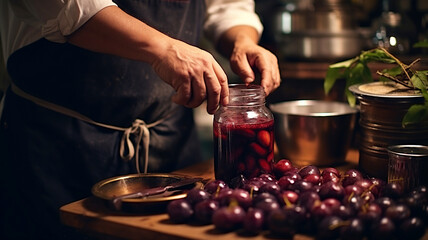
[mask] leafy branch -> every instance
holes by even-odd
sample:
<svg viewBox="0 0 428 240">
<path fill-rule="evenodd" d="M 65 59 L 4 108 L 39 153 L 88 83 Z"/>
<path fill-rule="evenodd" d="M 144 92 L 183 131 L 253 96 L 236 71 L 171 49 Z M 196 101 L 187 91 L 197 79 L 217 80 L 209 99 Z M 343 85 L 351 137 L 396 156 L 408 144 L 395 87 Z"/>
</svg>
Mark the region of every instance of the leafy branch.
<svg viewBox="0 0 428 240">
<path fill-rule="evenodd" d="M 348 60 L 330 65 L 327 71 L 324 81 L 324 90 L 327 95 L 334 85 L 337 79 L 345 79 L 346 83 L 345 94 L 349 104 L 354 107 L 356 103 L 356 97 L 347 89 L 352 85 L 372 82 L 374 81 L 368 64 L 372 62 L 391 64 L 391 67 L 376 72 L 379 76 L 379 81 L 393 81 L 403 86 L 408 89 L 413 89 L 424 97 L 424 104 L 417 104 L 413 105 L 409 108 L 402 121 L 403 127 L 428 119 L 428 94 L 427 90 L 428 82 L 427 76 L 428 70 L 420 71 L 413 69 L 414 65 L 421 60 L 417 59 L 408 65 L 402 62 L 396 57 L 383 48 L 377 48 L 366 51 L 363 51 L 360 55 Z M 415 47 L 425 47 L 425 43 L 420 43 Z"/>
</svg>

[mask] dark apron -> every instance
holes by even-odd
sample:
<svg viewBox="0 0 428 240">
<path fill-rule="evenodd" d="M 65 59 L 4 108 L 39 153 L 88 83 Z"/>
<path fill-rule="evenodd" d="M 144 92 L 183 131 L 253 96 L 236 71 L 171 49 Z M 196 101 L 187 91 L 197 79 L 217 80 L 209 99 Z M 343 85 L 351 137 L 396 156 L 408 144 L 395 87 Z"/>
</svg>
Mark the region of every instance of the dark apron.
<svg viewBox="0 0 428 240">
<path fill-rule="evenodd" d="M 1 184 L 0 217 L 1 222 L 0 239 L 66 239 L 70 232 L 65 235 L 59 221 L 59 206 L 91 195 L 90 189 L 96 182 L 109 177 L 136 172 L 135 162 L 121 159 L 119 152 L 123 132 L 101 127 L 60 113 L 38 105 L 20 96 L 9 90 L 6 96 L 0 131 L 0 180 Z M 149 129 L 150 133 L 149 159 L 148 172 L 169 172 L 200 160 L 199 145 L 195 129 L 192 110 L 172 103 L 171 97 L 175 91 L 158 77 L 148 64 L 108 55 L 91 52 L 66 43 L 60 44 L 41 39 L 19 50 L 9 57 L 7 64 L 8 71 L 14 84 L 33 96 L 77 112 L 97 122 L 124 128 L 130 127 L 137 118 L 147 123 L 152 123 L 162 119 L 161 123 Z M 168 35 L 194 45 L 198 43 L 205 11 L 204 0 L 117 0 L 116 2 L 120 8 L 151 26 Z"/>
</svg>

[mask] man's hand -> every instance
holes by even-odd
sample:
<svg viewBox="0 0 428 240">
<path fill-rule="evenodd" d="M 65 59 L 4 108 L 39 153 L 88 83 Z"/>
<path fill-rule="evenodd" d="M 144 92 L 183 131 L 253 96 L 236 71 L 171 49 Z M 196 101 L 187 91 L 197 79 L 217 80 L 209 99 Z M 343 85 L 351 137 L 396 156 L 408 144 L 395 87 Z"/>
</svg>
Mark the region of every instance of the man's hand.
<svg viewBox="0 0 428 240">
<path fill-rule="evenodd" d="M 207 112 L 213 114 L 216 110 L 219 104 L 227 104 L 228 98 L 228 88 L 227 77 L 223 70 L 210 53 L 177 40 L 170 39 L 165 49 L 152 64 L 153 68 L 160 77 L 174 88 L 176 92 L 172 99 L 175 103 L 183 105 L 187 107 L 192 108 L 199 106 L 206 98 L 207 102 Z"/>
<path fill-rule="evenodd" d="M 252 28 L 248 26 L 237 26 L 228 30 L 220 39 L 219 46 L 219 50 L 225 54 L 230 56 L 230 62 L 232 70 L 246 83 L 249 84 L 255 80 L 254 70 L 260 71 L 261 77 L 261 85 L 264 89 L 266 94 L 270 94 L 274 90 L 279 87 L 281 81 L 277 57 L 266 49 L 257 44 L 258 38 L 256 31 Z"/>
<path fill-rule="evenodd" d="M 236 43 L 233 51 L 230 58 L 230 62 L 232 70 L 243 79 L 244 82 L 248 84 L 255 80 L 255 75 L 252 69 L 257 69 L 261 75 L 261 85 L 264 89 L 266 94 L 269 94 L 279 86 L 281 81 L 280 76 L 278 64 L 276 56 L 269 51 L 259 46 L 251 41 L 247 41 L 240 43 Z"/>
<path fill-rule="evenodd" d="M 220 104 L 226 104 L 228 101 L 228 94 L 227 76 L 211 54 L 207 52 L 180 41 L 174 39 L 162 33 L 131 16 L 115 6 L 103 8 L 89 20 L 78 30 L 68 37 L 68 41 L 73 44 L 83 48 L 98 52 L 107 53 L 135 60 L 149 63 L 160 77 L 174 88 L 176 92 L 172 99 L 175 103 L 190 107 L 198 107 L 206 98 L 207 102 L 207 112 L 213 114 Z M 142 80 L 141 84 L 145 84 Z"/>
</svg>

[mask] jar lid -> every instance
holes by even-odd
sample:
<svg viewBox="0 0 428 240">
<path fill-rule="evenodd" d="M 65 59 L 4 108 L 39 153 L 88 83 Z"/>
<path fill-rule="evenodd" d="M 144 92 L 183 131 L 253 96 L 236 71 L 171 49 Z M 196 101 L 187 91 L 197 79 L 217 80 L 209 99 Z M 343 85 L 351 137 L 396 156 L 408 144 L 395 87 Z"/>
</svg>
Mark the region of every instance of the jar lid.
<svg viewBox="0 0 428 240">
<path fill-rule="evenodd" d="M 362 84 L 358 84 L 350 86 L 349 89 L 351 92 L 360 95 L 391 98 L 414 97 L 422 98 L 422 96 L 419 92 L 419 90 L 410 89 L 391 81 L 385 82 L 379 81 L 368 83 Z"/>
</svg>

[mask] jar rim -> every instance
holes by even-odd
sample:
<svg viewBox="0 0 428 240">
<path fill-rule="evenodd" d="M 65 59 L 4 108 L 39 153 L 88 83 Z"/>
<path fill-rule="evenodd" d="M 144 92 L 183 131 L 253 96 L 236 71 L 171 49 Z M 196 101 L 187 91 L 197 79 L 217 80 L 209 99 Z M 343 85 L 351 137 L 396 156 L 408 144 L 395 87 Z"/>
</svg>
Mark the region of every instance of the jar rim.
<svg viewBox="0 0 428 240">
<path fill-rule="evenodd" d="M 229 87 L 229 104 L 225 105 L 227 106 L 248 106 L 261 105 L 265 104 L 265 93 L 262 87 L 263 86 L 252 84 L 230 84 Z"/>
<path fill-rule="evenodd" d="M 262 86 L 260 85 L 253 84 L 249 84 L 237 83 L 232 83 L 234 84 L 229 84 L 229 89 L 237 89 L 245 91 L 263 90 Z"/>
</svg>

